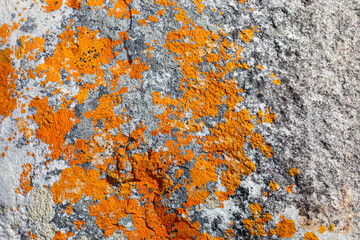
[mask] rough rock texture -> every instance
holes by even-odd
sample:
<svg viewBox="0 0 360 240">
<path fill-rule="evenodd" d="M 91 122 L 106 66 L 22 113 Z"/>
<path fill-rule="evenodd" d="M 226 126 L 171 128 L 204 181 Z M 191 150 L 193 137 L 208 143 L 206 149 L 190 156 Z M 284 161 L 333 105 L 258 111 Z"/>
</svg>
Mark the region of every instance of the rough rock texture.
<svg viewBox="0 0 360 240">
<path fill-rule="evenodd" d="M 141 0 L 1 0 L 0 12 L 0 239 L 301 239 L 360 239 L 359 223 L 360 89 L 358 83 L 360 72 L 360 1 L 310 0 L 197 0 L 191 1 Z"/>
</svg>

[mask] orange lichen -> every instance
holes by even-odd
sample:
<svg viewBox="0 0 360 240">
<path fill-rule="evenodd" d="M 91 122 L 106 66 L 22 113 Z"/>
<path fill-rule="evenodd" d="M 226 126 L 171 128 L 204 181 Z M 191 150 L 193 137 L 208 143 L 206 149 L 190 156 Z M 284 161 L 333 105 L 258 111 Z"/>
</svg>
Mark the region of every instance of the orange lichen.
<svg viewBox="0 0 360 240">
<path fill-rule="evenodd" d="M 76 230 L 80 230 L 81 228 L 85 228 L 85 221 L 76 220 L 74 224 L 76 228 Z"/>
<path fill-rule="evenodd" d="M 270 123 L 274 122 L 277 118 L 275 113 L 274 112 L 270 112 L 270 108 L 267 108 L 267 110 L 265 114 L 264 120 L 266 123 Z"/>
<path fill-rule="evenodd" d="M 148 26 L 148 24 L 146 20 L 147 19 L 140 19 L 142 20 L 138 20 L 138 22 L 140 26 L 145 26 L 143 25 Z"/>
<path fill-rule="evenodd" d="M 278 223 L 275 230 L 276 230 L 277 235 L 281 238 L 291 238 L 295 234 L 296 230 L 294 221 L 290 219 L 286 219 L 283 215 L 280 216 L 282 220 Z"/>
<path fill-rule="evenodd" d="M 319 228 L 319 233 L 322 234 L 327 231 L 327 228 L 323 225 L 322 224 Z"/>
<path fill-rule="evenodd" d="M 30 231 L 29 230 L 28 235 L 29 237 L 33 239 L 37 239 L 37 236 Z"/>
<path fill-rule="evenodd" d="M 305 232 L 304 240 L 319 240 L 318 236 L 315 234 L 311 232 L 307 232 L 306 234 Z"/>
<path fill-rule="evenodd" d="M 261 214 L 262 210 L 262 206 L 260 204 L 256 203 L 251 203 L 253 204 L 250 204 L 249 208 L 253 214 L 253 216 L 255 219 L 259 217 Z"/>
<path fill-rule="evenodd" d="M 286 189 L 288 192 L 289 193 L 293 193 L 293 189 L 294 185 L 292 183 L 290 186 L 286 187 Z"/>
<path fill-rule="evenodd" d="M 83 0 L 67 0 L 66 3 L 69 7 L 76 9 L 80 9 L 82 1 Z"/>
<path fill-rule="evenodd" d="M 150 15 L 147 20 L 150 21 L 154 22 L 158 22 L 158 19 L 154 16 Z"/>
<path fill-rule="evenodd" d="M 29 139 L 33 134 L 35 132 L 31 129 L 27 127 L 29 123 L 22 118 L 18 118 L 17 120 L 17 124 L 19 131 L 23 133 L 26 138 L 27 139 Z"/>
<path fill-rule="evenodd" d="M 130 14 L 132 13 L 128 10 L 129 4 L 133 1 L 131 0 L 111 0 L 112 3 L 114 3 L 114 8 L 109 8 L 108 11 L 109 16 L 114 16 L 120 19 L 125 18 L 130 18 Z"/>
<path fill-rule="evenodd" d="M 103 64 L 108 64 L 114 58 L 114 54 L 112 48 L 115 43 L 111 39 L 97 38 L 98 31 L 91 31 L 84 27 L 78 27 L 77 30 L 70 30 L 70 24 L 64 32 L 58 36 L 62 41 L 58 43 L 53 56 L 46 58 L 44 63 L 37 66 L 36 71 L 40 76 L 47 75 L 47 81 L 56 82 L 62 82 L 60 75 L 62 69 L 66 70 L 70 75 L 74 77 L 76 81 L 80 81 L 81 74 L 96 74 L 96 79 L 98 80 L 98 84 L 105 84 L 102 79 L 104 72 L 100 67 Z"/>
<path fill-rule="evenodd" d="M 62 5 L 62 0 L 42 0 L 47 4 L 46 6 L 42 6 L 42 8 L 44 11 L 49 13 L 49 12 L 58 10 Z"/>
<path fill-rule="evenodd" d="M 273 82 L 274 84 L 278 85 L 282 84 L 281 83 L 280 79 L 274 79 Z"/>
<path fill-rule="evenodd" d="M 250 137 L 249 140 L 252 144 L 253 149 L 254 148 L 258 148 L 264 153 L 267 158 L 271 157 L 273 153 L 271 149 L 271 145 L 270 147 L 269 144 L 265 144 L 263 140 L 263 137 L 259 134 L 255 132 L 253 132 Z"/>
<path fill-rule="evenodd" d="M 29 163 L 22 165 L 22 168 L 23 170 L 20 177 L 20 188 L 16 188 L 16 193 L 19 193 L 23 195 L 27 195 L 32 189 L 31 182 L 32 170 L 33 168 L 31 164 Z"/>
<path fill-rule="evenodd" d="M 247 229 L 252 230 L 253 230 L 253 229 L 255 225 L 255 221 L 253 220 L 248 219 L 244 219 L 243 222 L 244 225 Z"/>
<path fill-rule="evenodd" d="M 104 4 L 104 0 L 87 0 L 86 4 L 91 7 L 100 6 Z"/>
<path fill-rule="evenodd" d="M 279 189 L 279 185 L 275 182 L 274 181 L 270 181 L 270 185 L 269 183 L 270 187 L 271 192 L 272 191 L 275 191 Z"/>
<path fill-rule="evenodd" d="M 68 232 L 66 233 L 62 233 L 61 231 L 57 231 L 54 237 L 53 236 L 53 240 L 65 240 L 69 238 L 70 237 L 76 235 L 73 233 Z"/>
<path fill-rule="evenodd" d="M 253 37 L 254 35 L 254 30 L 252 29 L 247 29 L 243 30 L 240 34 L 240 37 L 244 42 L 249 43 Z"/>
<path fill-rule="evenodd" d="M 289 174 L 293 177 L 300 174 L 299 170 L 295 168 L 291 168 L 289 171 Z"/>
<path fill-rule="evenodd" d="M 62 152 L 63 146 L 65 142 L 64 137 L 71 129 L 76 122 L 75 117 L 74 110 L 63 109 L 53 112 L 53 107 L 48 105 L 48 96 L 40 100 L 39 97 L 34 98 L 30 103 L 29 107 L 34 107 L 37 109 L 37 113 L 32 117 L 39 126 L 36 132 L 36 137 L 40 139 L 45 143 L 49 144 L 49 149 L 53 151 L 51 155 L 54 160 L 60 157 Z"/>
<path fill-rule="evenodd" d="M 77 99 L 79 104 L 83 104 L 88 95 L 88 90 L 86 89 L 81 89 L 77 95 L 73 97 L 76 99 Z"/>
<path fill-rule="evenodd" d="M 263 209 L 261 205 L 257 203 L 252 203 L 249 207 L 253 215 L 254 220 L 249 219 L 247 218 L 243 220 L 243 223 L 248 230 L 249 228 L 249 234 L 252 235 L 258 235 L 262 236 L 269 235 L 269 236 L 274 234 L 270 231 L 266 234 L 265 230 L 264 229 L 264 224 L 272 220 L 272 217 L 270 213 L 267 213 L 263 215 L 261 214 Z M 255 225 L 257 227 L 254 229 Z"/>
<path fill-rule="evenodd" d="M 44 51 L 44 45 L 45 39 L 38 37 L 34 38 L 30 38 L 30 36 L 21 36 L 19 40 L 21 42 L 21 46 L 17 47 L 16 50 L 15 55 L 17 59 L 22 59 L 25 54 L 29 60 L 34 60 L 38 53 Z"/>
<path fill-rule="evenodd" d="M 12 96 L 14 94 L 16 87 L 14 79 L 16 78 L 15 70 L 12 66 L 11 60 L 12 60 L 10 55 L 13 51 L 8 48 L 7 48 L 3 50 L 0 50 L 0 103 L 1 107 L 0 109 L 0 113 L 4 118 L 10 115 L 11 112 L 15 109 L 16 105 L 16 100 L 17 99 Z"/>
<path fill-rule="evenodd" d="M 193 0 L 193 1 L 197 8 L 197 12 L 200 13 L 204 10 L 205 6 L 201 3 L 203 0 Z"/>
<path fill-rule="evenodd" d="M 220 202 L 219 208 L 225 207 L 225 202 L 240 185 L 240 179 L 253 173 L 256 167 L 244 151 L 249 141 L 253 148 L 258 148 L 267 158 L 272 156 L 272 148 L 255 129 L 256 119 L 242 105 L 244 91 L 238 87 L 238 81 L 227 77 L 239 69 L 249 70 L 249 66 L 240 59 L 243 49 L 222 30 L 216 33 L 195 24 L 175 1 L 155 0 L 155 4 L 165 8 L 174 7 L 176 20 L 180 26 L 167 34 L 166 43 L 162 46 L 145 43 L 139 56 L 124 59 L 121 52 L 114 52 L 115 45 L 130 53 L 121 43 L 129 38 L 126 31 L 119 33 L 120 40 L 115 41 L 109 38 L 100 37 L 100 32 L 69 24 L 64 32 L 59 35 L 59 41 L 53 53 L 28 73 L 31 78 L 43 78 L 44 88 L 55 87 L 52 93 L 61 99 L 60 106 L 49 106 L 48 97 L 32 99 L 28 107 L 37 109 L 32 118 L 38 126 L 35 136 L 48 145 L 53 161 L 61 156 L 69 167 L 62 170 L 59 181 L 50 188 L 56 204 L 70 204 L 62 212 L 73 215 L 72 205 L 85 196 L 95 202 L 89 208 L 90 215 L 94 217 L 99 228 L 104 231 L 104 237 L 108 237 L 119 229 L 130 239 L 152 238 L 157 239 L 226 239 L 235 234 L 231 228 L 225 230 L 223 238 L 200 232 L 200 223 L 189 220 L 190 209 L 205 203 L 210 194 L 214 194 Z M 176 97 L 152 91 L 153 108 L 161 109 L 160 113 L 151 113 L 156 123 L 155 129 L 149 129 L 140 121 L 134 121 L 129 104 L 122 102 L 122 95 L 128 91 L 121 76 L 127 75 L 136 85 L 134 89 L 141 88 L 143 74 L 151 67 L 143 60 L 161 47 L 165 48 L 179 66 L 178 71 L 182 73 L 179 89 L 181 93 Z M 109 88 L 113 92 L 99 96 L 95 106 L 80 115 L 88 120 L 95 133 L 87 139 L 75 138 L 68 142 L 64 138 L 79 121 L 71 103 L 83 104 L 92 98 L 101 85 Z M 252 235 L 275 235 L 275 230 L 271 229 L 266 233 L 263 226 L 273 219 L 269 213 L 263 213 L 262 205 L 254 203 L 249 206 L 253 214 L 253 219 L 244 219 L 243 223 Z M 16 58 L 21 59 L 25 56 L 34 61 L 38 52 L 43 51 L 43 40 L 39 38 L 20 37 L 21 46 L 16 49 Z M 140 14 L 138 10 L 129 8 L 132 0 L 110 0 L 106 8 L 110 17 L 130 19 L 132 14 Z M 165 204 L 179 188 L 186 189 L 187 200 L 178 209 L 172 209 Z M 164 142 L 164 147 L 153 151 L 145 140 L 150 134 L 175 138 Z M 101 7 L 105 0 L 65 0 L 66 5 L 77 10 L 84 4 L 93 7 Z M 266 113 L 258 112 L 258 123 L 272 123 L 277 116 L 268 109 Z M 79 88 L 74 95 L 63 93 L 62 84 L 75 80 Z M 139 21 L 140 25 L 156 27 L 157 17 L 151 15 Z M 123 217 L 131 218 L 136 231 L 130 231 L 118 222 Z M 212 126 L 205 126 L 206 118 L 217 118 L 220 113 L 223 119 Z M 19 129 L 27 138 L 34 134 L 25 128 L 26 121 L 19 122 Z M 58 10 L 63 3 L 47 0 L 49 11 Z M 53 239 L 66 239 L 74 234 L 58 231 Z M 122 127 L 126 122 L 135 127 L 127 135 L 123 134 Z M 211 193 L 208 189 L 208 184 L 219 182 L 222 186 Z M 201 0 L 193 0 L 199 13 L 205 10 Z M 254 29 L 245 29 L 246 37 L 244 41 L 250 42 Z M 78 232 L 84 225 L 84 221 L 76 220 L 73 224 Z M 104 71 L 109 65 L 113 79 L 107 78 Z M 188 148 L 197 143 L 200 154 Z M 270 181 L 270 187 L 273 192 L 278 188 L 276 183 Z M 95 81 L 87 82 L 85 75 L 93 75 Z M 157 16 L 164 16 L 165 9 L 157 11 Z M 210 66 L 210 70 L 203 70 L 200 65 Z M 26 104 L 20 106 L 25 114 Z M 205 136 L 201 134 L 204 130 L 209 133 Z M 178 171 L 173 175 L 173 167 Z M 139 196 L 133 197 L 135 191 Z"/>
<path fill-rule="evenodd" d="M 332 224 L 330 224 L 329 229 L 328 227 L 329 232 L 333 232 L 334 230 L 334 225 Z"/>
<path fill-rule="evenodd" d="M 82 168 L 76 165 L 75 165 L 70 168 L 64 169 L 61 174 L 59 182 L 55 183 L 51 189 L 54 197 L 54 201 L 57 203 L 63 203 L 67 201 L 71 203 L 77 202 L 84 194 L 88 196 L 93 198 L 94 200 L 103 199 L 107 194 L 111 192 L 110 187 L 105 179 L 100 179 L 100 172 L 95 169 L 90 169 L 86 171 Z"/>
<path fill-rule="evenodd" d="M 11 33 L 19 27 L 19 24 L 17 23 L 13 23 L 11 27 L 6 23 L 4 23 L 0 28 L 0 41 L 2 45 L 6 44 L 9 40 L 9 38 L 11 35 Z"/>
</svg>

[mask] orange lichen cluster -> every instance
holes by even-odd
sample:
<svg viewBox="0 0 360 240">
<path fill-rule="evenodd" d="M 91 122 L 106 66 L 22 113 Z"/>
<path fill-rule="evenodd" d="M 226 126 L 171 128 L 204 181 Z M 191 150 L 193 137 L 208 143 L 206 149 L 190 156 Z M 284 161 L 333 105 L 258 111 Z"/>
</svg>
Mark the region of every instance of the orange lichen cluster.
<svg viewBox="0 0 360 240">
<path fill-rule="evenodd" d="M 322 234 L 327 231 L 327 228 L 323 225 L 322 224 L 319 228 L 319 233 Z"/>
<path fill-rule="evenodd" d="M 11 33 L 19 27 L 19 24 L 17 23 L 13 23 L 11 27 L 6 23 L 4 23 L 0 28 L 0 37 L 1 41 L 0 41 L 2 45 L 8 43 L 9 39 L 9 38 L 11 35 Z"/>
<path fill-rule="evenodd" d="M 29 124 L 27 121 L 22 118 L 17 118 L 17 124 L 19 131 L 23 133 L 26 138 L 29 139 L 34 133 L 34 131 L 30 128 L 28 128 L 28 124 Z"/>
<path fill-rule="evenodd" d="M 311 232 L 307 232 L 306 234 L 305 232 L 304 239 L 305 240 L 319 240 L 319 239 L 317 235 Z"/>
<path fill-rule="evenodd" d="M 63 83 L 60 74 L 62 69 L 66 70 L 77 82 L 81 81 L 81 74 L 95 74 L 98 84 L 105 84 L 103 80 L 104 72 L 100 67 L 103 64 L 108 64 L 115 56 L 112 49 L 116 45 L 120 43 L 122 39 L 118 42 L 114 42 L 110 39 L 101 38 L 97 38 L 98 31 L 91 31 L 84 27 L 80 27 L 75 30 L 70 30 L 71 24 L 69 24 L 65 32 L 59 35 L 61 41 L 57 46 L 53 55 L 53 56 L 46 58 L 45 62 L 37 66 L 36 71 L 40 77 L 47 75 L 46 81 Z"/>
<path fill-rule="evenodd" d="M 21 195 L 26 195 L 31 191 L 33 187 L 31 185 L 31 177 L 33 168 L 31 164 L 27 163 L 22 166 L 23 171 L 22 172 L 20 178 L 20 188 L 16 188 L 16 193 L 23 194 Z"/>
<path fill-rule="evenodd" d="M 30 103 L 29 107 L 34 107 L 37 109 L 37 113 L 33 116 L 33 120 L 38 124 L 38 128 L 36 132 L 36 137 L 40 139 L 45 143 L 49 144 L 49 149 L 53 151 L 51 155 L 54 160 L 60 157 L 62 152 L 63 146 L 65 142 L 64 138 L 66 134 L 70 131 L 73 126 L 78 121 L 72 120 L 76 118 L 75 117 L 74 110 L 69 110 L 65 108 L 60 109 L 53 113 L 53 107 L 48 105 L 48 98 L 47 96 L 42 99 L 38 97 L 34 98 Z"/>
<path fill-rule="evenodd" d="M 293 177 L 300 174 L 299 170 L 295 168 L 291 168 L 289 171 L 289 174 Z"/>
<path fill-rule="evenodd" d="M 253 220 L 247 218 L 243 220 L 243 223 L 245 227 L 249 230 L 249 234 L 252 235 L 267 236 L 265 235 L 271 236 L 275 234 L 275 230 L 270 228 L 267 234 L 264 229 L 264 224 L 272 220 L 272 217 L 270 213 L 262 214 L 263 209 L 261 205 L 257 203 L 252 203 L 249 207 L 253 215 Z"/>
<path fill-rule="evenodd" d="M 0 103 L 1 107 L 0 108 L 0 115 L 4 118 L 10 115 L 13 110 L 15 109 L 17 100 L 13 96 L 16 88 L 15 81 L 17 77 L 15 70 L 12 65 L 12 59 L 11 54 L 13 54 L 13 50 L 10 48 L 0 49 Z M 19 25 L 15 23 L 11 27 L 5 23 L 0 28 L 0 36 L 1 44 L 4 45 L 9 41 L 9 38 L 12 32 L 17 29 Z"/>
<path fill-rule="evenodd" d="M 109 16 L 113 16 L 120 19 L 125 18 L 129 19 L 132 11 L 128 10 L 129 4 L 133 1 L 131 0 L 112 0 L 110 1 L 114 4 L 114 8 L 109 8 L 108 11 Z"/>
<path fill-rule="evenodd" d="M 289 193 L 293 193 L 293 190 L 294 184 L 289 185 L 291 186 L 286 187 L 286 189 L 288 192 Z"/>
<path fill-rule="evenodd" d="M 0 114 L 3 118 L 9 116 L 11 112 L 15 109 L 17 101 L 12 95 L 14 94 L 16 88 L 14 79 L 16 78 L 15 70 L 12 66 L 11 59 L 12 49 L 11 51 L 9 47 L 5 49 L 0 51 L 0 103 L 1 107 L 0 110 Z"/>
<path fill-rule="evenodd" d="M 252 29 L 245 29 L 240 33 L 240 37 L 244 42 L 249 43 L 253 37 L 254 35 L 254 30 Z"/>
<path fill-rule="evenodd" d="M 289 238 L 293 237 L 293 236 L 297 230 L 296 230 L 294 221 L 290 219 L 286 219 L 284 216 L 280 216 L 282 220 L 278 223 L 275 230 L 276 230 L 277 235 L 281 238 Z"/>
<path fill-rule="evenodd" d="M 86 4 L 91 7 L 100 6 L 104 4 L 104 0 L 87 0 Z"/>
<path fill-rule="evenodd" d="M 100 174 L 98 170 L 93 169 L 85 171 L 84 169 L 76 165 L 75 165 L 70 168 L 64 169 L 61 174 L 59 182 L 55 183 L 51 189 L 53 193 L 54 197 L 54 201 L 57 203 L 65 202 L 66 200 L 72 203 L 77 202 L 84 194 L 96 200 L 104 198 L 111 190 L 107 184 L 106 180 L 99 180 Z"/>
<path fill-rule="evenodd" d="M 220 29 L 218 34 L 195 24 L 175 1 L 155 0 L 155 4 L 163 8 L 155 14 L 161 18 L 171 6 L 176 13 L 174 17 L 181 26 L 167 33 L 166 42 L 163 46 L 178 64 L 182 76 L 179 80 L 179 96 L 175 97 L 155 91 L 151 93 L 154 108 L 162 109 L 158 114 L 147 113 L 156 119 L 156 129 L 149 130 L 141 120 L 137 121 L 128 113 L 129 106 L 122 104 L 122 96 L 129 91 L 121 79 L 125 77 L 136 83 L 136 90 L 143 82 L 144 73 L 151 68 L 143 59 L 152 57 L 150 51 L 155 51 L 155 44 L 145 43 L 143 55 L 123 60 L 116 57 L 121 54 L 113 49 L 129 39 L 128 32 L 119 32 L 120 39 L 116 41 L 106 37 L 99 37 L 100 31 L 92 31 L 84 26 L 76 27 L 71 20 L 64 32 L 58 35 L 59 39 L 53 54 L 28 72 L 30 78 L 43 79 L 42 87 L 55 87 L 53 94 L 60 96 L 61 106 L 50 106 L 49 96 L 32 98 L 28 107 L 36 109 L 31 119 L 38 125 L 34 130 L 27 127 L 28 122 L 19 117 L 18 128 L 28 140 L 33 135 L 49 146 L 50 154 L 45 157 L 54 161 L 61 157 L 68 166 L 62 170 L 59 181 L 49 187 L 56 204 L 71 204 L 62 211 L 69 215 L 74 214 L 71 206 L 85 196 L 93 202 L 88 213 L 95 218 L 97 226 L 104 231 L 104 237 L 110 237 L 116 230 L 120 230 L 130 239 L 193 239 L 223 239 L 234 235 L 230 225 L 222 237 L 215 237 L 205 232 L 200 232 L 200 223 L 189 219 L 190 210 L 203 204 L 210 195 L 214 194 L 220 202 L 219 208 L 224 207 L 224 201 L 228 200 L 240 185 L 240 179 L 253 173 L 257 167 L 245 153 L 247 142 L 269 159 L 274 154 L 271 145 L 265 142 L 264 137 L 255 131 L 256 124 L 269 123 L 276 121 L 276 115 L 268 109 L 257 113 L 257 118 L 242 106 L 244 91 L 239 87 L 236 79 L 229 79 L 229 73 L 250 68 L 241 58 L 243 48 Z M 251 235 L 270 236 L 276 234 L 280 237 L 291 237 L 296 230 L 293 220 L 282 219 L 274 229 L 265 232 L 264 225 L 273 219 L 270 213 L 263 214 L 264 209 L 260 204 L 254 203 L 249 206 L 253 216 L 242 221 Z M 0 101 L 6 101 L 0 111 L 1 115 L 8 116 L 16 105 L 16 99 L 12 97 L 15 91 L 15 71 L 11 65 L 11 49 L 0 50 Z M 15 55 L 18 60 L 26 57 L 30 61 L 36 61 L 36 56 L 44 50 L 44 38 L 23 36 L 19 40 L 21 45 L 16 48 Z M 130 9 L 131 0 L 110 0 L 112 4 L 107 10 L 110 17 L 131 19 L 132 14 L 140 14 L 136 9 Z M 75 138 L 71 144 L 65 138 L 82 119 L 92 122 L 89 126 L 94 132 L 90 138 Z M 84 104 L 101 87 L 108 87 L 112 92 L 100 95 L 95 107 L 76 116 L 72 103 Z M 19 193 L 26 194 L 31 190 L 31 164 L 26 164 L 22 173 Z M 101 7 L 105 0 L 65 0 L 63 4 L 76 10 L 86 4 L 91 7 Z M 173 194 L 180 188 L 186 190 L 187 200 L 174 211 L 165 203 L 171 201 Z M 62 87 L 66 80 L 74 80 L 77 84 L 76 93 L 66 100 Z M 153 150 L 145 140 L 151 130 L 151 136 L 164 137 L 163 147 Z M 160 19 L 153 14 L 134 23 L 146 27 L 156 25 Z M 44 12 L 59 10 L 64 1 L 45 0 Z M 242 30 L 239 37 L 248 44 L 254 36 L 255 28 Z M 124 217 L 131 218 L 136 231 L 130 231 L 118 222 Z M 57 231 L 54 239 L 66 239 L 76 234 Z M 0 31 L 1 41 L 7 41 L 9 29 L 5 24 Z M 134 127 L 127 135 L 122 132 L 122 125 L 131 122 Z M 205 9 L 202 0 L 193 0 L 199 14 Z M 85 226 L 84 220 L 75 220 L 73 224 L 78 232 Z M 207 189 L 207 184 L 219 182 L 222 186 L 211 192 Z M 222 117 L 211 126 L 205 126 L 206 118 L 214 119 Z M 280 186 L 270 180 L 270 191 L 276 191 Z M 109 68 L 112 79 L 105 78 L 105 63 Z M 85 76 L 94 76 L 94 82 L 85 82 Z M 170 171 L 173 166 L 179 167 L 174 176 Z M 190 149 L 196 143 L 200 153 Z M 210 70 L 203 70 L 200 65 L 208 66 Z M 129 51 L 124 46 L 120 50 Z M 115 111 L 119 106 L 122 112 Z M 186 165 L 188 170 L 181 169 Z"/>
<path fill-rule="evenodd" d="M 273 83 L 277 85 L 280 85 L 281 83 L 280 79 L 274 77 L 279 77 L 274 75 L 276 74 L 272 73 L 271 72 L 270 77 L 273 78 Z"/>
<path fill-rule="evenodd" d="M 279 185 L 275 182 L 274 181 L 270 181 L 270 185 L 269 183 L 270 187 L 271 192 L 272 191 L 275 191 L 279 189 Z"/>
<path fill-rule="evenodd" d="M 53 236 L 53 240 L 65 240 L 75 235 L 74 233 L 70 233 L 68 232 L 64 233 L 61 231 L 57 231 L 54 237 Z"/>
<path fill-rule="evenodd" d="M 21 46 L 17 47 L 16 50 L 15 55 L 17 59 L 22 59 L 25 54 L 29 60 L 35 60 L 35 58 L 39 52 L 43 52 L 44 50 L 44 45 L 45 39 L 38 37 L 34 38 L 30 38 L 30 36 L 21 36 L 19 39 L 20 43 L 21 41 Z"/>
<path fill-rule="evenodd" d="M 48 5 L 42 6 L 42 10 L 49 13 L 49 12 L 59 10 L 63 3 L 62 0 L 44 0 L 44 2 Z"/>
<path fill-rule="evenodd" d="M 202 5 L 202 1 L 204 0 L 193 0 L 193 1 L 197 8 L 197 12 L 200 13 L 204 10 L 205 7 L 203 3 Z"/>
</svg>

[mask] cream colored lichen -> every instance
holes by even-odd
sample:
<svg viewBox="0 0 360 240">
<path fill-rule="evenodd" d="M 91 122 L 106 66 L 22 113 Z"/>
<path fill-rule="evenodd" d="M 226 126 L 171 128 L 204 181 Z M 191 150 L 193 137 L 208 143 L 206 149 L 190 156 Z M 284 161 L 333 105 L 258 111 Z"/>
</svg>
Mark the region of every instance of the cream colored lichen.
<svg viewBox="0 0 360 240">
<path fill-rule="evenodd" d="M 31 195 L 30 198 L 30 205 L 28 209 L 28 212 L 30 220 L 35 223 L 48 222 L 52 220 L 55 214 L 55 212 L 53 208 L 54 204 L 55 204 L 53 200 L 52 193 L 45 188 L 41 187 L 38 187 L 33 190 Z"/>
<path fill-rule="evenodd" d="M 54 218 L 55 214 L 53 207 L 55 205 L 52 194 L 50 191 L 43 187 L 38 187 L 33 189 L 29 201 L 29 205 L 27 213 L 29 218 L 32 222 L 37 224 L 38 227 L 37 232 L 38 232 L 37 237 L 38 240 L 51 240 L 55 235 L 56 230 L 53 224 L 48 223 Z"/>
</svg>

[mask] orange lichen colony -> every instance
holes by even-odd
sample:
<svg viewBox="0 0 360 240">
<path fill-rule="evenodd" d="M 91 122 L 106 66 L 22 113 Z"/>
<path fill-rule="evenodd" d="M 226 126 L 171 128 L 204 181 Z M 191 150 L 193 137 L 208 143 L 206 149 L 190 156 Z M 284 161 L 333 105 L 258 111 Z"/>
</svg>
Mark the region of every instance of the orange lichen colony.
<svg viewBox="0 0 360 240">
<path fill-rule="evenodd" d="M 270 228 L 267 234 L 264 229 L 264 224 L 272 220 L 272 217 L 270 213 L 262 214 L 263 209 L 261 205 L 257 203 L 252 203 L 249 207 L 253 215 L 253 220 L 247 218 L 243 220 L 243 223 L 245 227 L 249 230 L 249 234 L 251 235 L 255 235 L 266 236 L 266 235 L 271 236 L 275 234 L 275 230 Z"/>
<path fill-rule="evenodd" d="M 44 51 L 44 38 L 24 36 L 19 38 L 20 45 L 14 51 L 9 48 L 0 50 L 0 101 L 4 108 L 0 108 L 0 115 L 6 117 L 16 108 L 16 100 L 13 96 L 16 88 L 14 80 L 17 76 L 11 62 L 13 53 L 18 60 L 25 59 L 36 62 L 36 67 L 27 71 L 30 79 L 42 80 L 42 88 L 55 87 L 53 93 L 61 99 L 59 106 L 53 106 L 48 97 L 35 96 L 27 107 L 34 109 L 31 119 L 36 123 L 36 129 L 29 129 L 24 117 L 19 118 L 18 129 L 28 140 L 33 136 L 47 144 L 50 153 L 46 158 L 50 161 L 63 160 L 68 165 L 61 173 L 60 179 L 49 188 L 53 195 L 54 202 L 59 205 L 67 205 L 63 213 L 76 218 L 72 205 L 84 198 L 90 198 L 92 203 L 87 209 L 107 238 L 119 229 L 130 239 L 226 239 L 234 235 L 230 225 L 221 238 L 212 236 L 200 227 L 200 223 L 189 218 L 189 211 L 204 203 L 211 193 L 206 184 L 220 182 L 221 186 L 212 191 L 221 203 L 228 200 L 240 185 L 241 178 L 255 172 L 256 166 L 247 155 L 245 149 L 247 143 L 269 158 L 274 154 L 272 148 L 255 129 L 256 124 L 271 123 L 276 120 L 276 115 L 268 107 L 266 111 L 259 110 L 256 120 L 242 104 L 244 94 L 236 79 L 228 79 L 229 73 L 250 68 L 241 58 L 243 48 L 234 41 L 229 41 L 228 34 L 221 30 L 217 33 L 206 29 L 192 21 L 176 1 L 154 0 L 155 5 L 164 9 L 157 11 L 157 17 L 151 15 L 134 23 L 147 27 L 157 24 L 169 9 L 176 12 L 174 17 L 181 26 L 166 33 L 166 43 L 161 47 L 167 51 L 178 65 L 180 74 L 179 96 L 175 97 L 155 91 L 151 92 L 153 107 L 163 110 L 154 115 L 150 112 L 144 114 L 153 115 L 157 123 L 150 136 L 164 137 L 163 147 L 155 150 L 146 143 L 146 134 L 151 130 L 141 121 L 136 122 L 134 129 L 127 134 L 122 132 L 123 125 L 131 122 L 132 116 L 121 102 L 129 90 L 120 80 L 126 77 L 138 85 L 143 84 L 144 74 L 151 68 L 143 59 L 152 55 L 148 52 L 155 49 L 150 43 L 146 43 L 148 49 L 140 56 L 123 60 L 116 57 L 122 53 L 113 51 L 116 47 L 129 51 L 121 44 L 129 39 L 128 32 L 119 32 L 119 41 L 100 36 L 100 30 L 93 31 L 84 26 L 78 26 L 71 21 L 60 35 L 52 55 L 47 57 L 39 65 L 36 61 L 36 56 Z M 249 206 L 253 216 L 242 220 L 251 235 L 268 236 L 276 234 L 281 238 L 292 237 L 296 231 L 294 222 L 283 217 L 276 228 L 265 231 L 265 226 L 273 219 L 270 213 L 263 214 L 264 209 L 260 204 L 254 203 Z M 41 2 L 44 12 L 58 11 L 61 7 L 69 7 L 76 11 L 84 4 L 96 8 L 105 4 L 104 0 L 45 0 Z M 140 14 L 136 9 L 130 9 L 131 0 L 110 0 L 112 6 L 105 9 L 110 17 L 130 19 L 133 14 Z M 94 132 L 90 137 L 67 142 L 66 137 L 83 118 L 90 122 Z M 99 96 L 96 106 L 77 115 L 72 103 L 81 105 L 101 87 L 107 87 L 110 91 Z M 32 164 L 25 164 L 21 176 L 20 187 L 17 192 L 25 195 L 31 191 Z M 175 211 L 165 204 L 180 189 L 186 192 L 187 200 Z M 76 94 L 66 100 L 62 87 L 69 80 L 76 82 L 78 87 Z M 10 29 L 6 24 L 0 28 L 0 36 L 4 45 L 13 29 L 17 29 L 16 24 Z M 254 36 L 255 27 L 241 31 L 240 38 L 248 44 Z M 130 230 L 118 223 L 124 217 L 131 218 L 135 230 Z M 63 233 L 59 228 L 53 239 L 67 239 L 76 233 Z M 77 218 L 73 223 L 75 231 L 80 231 L 87 222 Z M 205 118 L 214 118 L 221 114 L 222 120 L 206 127 Z M 199 14 L 206 9 L 201 0 L 193 0 Z M 106 79 L 104 65 L 110 65 L 109 70 L 113 79 Z M 279 187 L 274 181 L 270 181 L 270 191 L 276 191 Z M 83 76 L 93 76 L 94 81 L 86 82 Z M 198 145 L 199 152 L 192 151 L 190 145 Z M 175 175 L 170 171 L 173 166 L 179 167 Z M 116 110 L 119 106 L 124 110 L 120 113 Z M 208 71 L 200 65 L 210 66 Z M 37 237 L 31 232 L 31 237 Z M 61 76 L 65 71 L 66 77 Z"/>
<path fill-rule="evenodd" d="M 305 232 L 304 240 L 319 240 L 318 236 L 315 234 L 311 232 L 307 232 L 306 234 Z"/>
<path fill-rule="evenodd" d="M 17 76 L 11 62 L 12 60 L 11 54 L 13 54 L 13 50 L 10 48 L 6 48 L 4 49 L 0 49 L 0 106 L 1 104 L 0 111 L 0 115 L 4 118 L 10 115 L 13 110 L 15 109 L 17 102 L 16 98 L 12 97 L 16 89 L 15 80 Z M 18 24 L 13 24 L 11 28 L 5 23 L 0 28 L 0 38 L 2 45 L 6 44 L 8 41 L 12 31 L 18 28 Z"/>
<path fill-rule="evenodd" d="M 289 171 L 289 174 L 294 177 L 295 176 L 300 174 L 299 170 L 295 168 L 291 168 Z"/>
<path fill-rule="evenodd" d="M 31 182 L 31 176 L 32 170 L 33 168 L 31 164 L 28 163 L 23 165 L 23 170 L 21 174 L 20 181 L 20 188 L 16 188 L 16 193 L 18 193 L 24 195 L 28 194 L 32 189 Z"/>
</svg>

